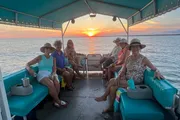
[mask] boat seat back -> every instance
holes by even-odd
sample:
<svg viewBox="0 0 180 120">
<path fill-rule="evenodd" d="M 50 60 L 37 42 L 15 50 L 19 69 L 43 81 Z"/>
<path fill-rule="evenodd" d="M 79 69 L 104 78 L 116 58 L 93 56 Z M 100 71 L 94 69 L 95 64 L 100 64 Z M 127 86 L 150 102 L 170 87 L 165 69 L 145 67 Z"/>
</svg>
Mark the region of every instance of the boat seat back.
<svg viewBox="0 0 180 120">
<path fill-rule="evenodd" d="M 155 78 L 154 77 L 154 72 L 149 69 L 147 69 L 144 74 L 144 80 L 145 84 L 149 86 L 152 90 L 153 91 L 153 95 L 155 98 L 159 103 L 160 104 L 166 109 L 170 109 L 174 108 L 175 100 L 175 95 L 177 94 L 178 90 L 174 87 L 166 80 L 159 80 Z"/>
<path fill-rule="evenodd" d="M 88 71 L 101 71 L 101 67 L 100 66 L 98 67 L 94 66 L 98 64 L 99 64 L 101 58 L 102 58 L 101 54 L 88 54 L 87 57 L 87 61 Z"/>
</svg>

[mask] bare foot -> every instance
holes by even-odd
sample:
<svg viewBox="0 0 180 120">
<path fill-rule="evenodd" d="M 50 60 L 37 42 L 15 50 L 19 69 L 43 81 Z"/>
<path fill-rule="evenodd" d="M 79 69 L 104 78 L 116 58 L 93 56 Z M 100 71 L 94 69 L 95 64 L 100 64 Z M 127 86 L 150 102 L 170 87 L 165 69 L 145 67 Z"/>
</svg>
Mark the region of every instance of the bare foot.
<svg viewBox="0 0 180 120">
<path fill-rule="evenodd" d="M 106 101 L 106 98 L 102 96 L 100 97 L 96 97 L 95 99 L 97 102 Z"/>
</svg>

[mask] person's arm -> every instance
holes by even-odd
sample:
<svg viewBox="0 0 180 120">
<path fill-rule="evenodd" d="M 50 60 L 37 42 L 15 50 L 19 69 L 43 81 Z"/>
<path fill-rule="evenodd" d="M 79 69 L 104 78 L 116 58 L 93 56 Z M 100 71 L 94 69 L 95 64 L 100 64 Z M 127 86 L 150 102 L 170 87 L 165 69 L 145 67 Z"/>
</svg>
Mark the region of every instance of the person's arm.
<svg viewBox="0 0 180 120">
<path fill-rule="evenodd" d="M 145 57 L 143 60 L 144 65 L 149 67 L 151 70 L 155 71 L 155 77 L 157 77 L 159 79 L 164 79 L 164 78 L 156 67 Z"/>
<path fill-rule="evenodd" d="M 130 54 L 130 51 L 129 50 L 125 50 L 124 54 L 121 55 L 123 56 L 119 58 L 122 58 L 119 63 L 115 64 L 118 66 L 122 66 L 120 65 L 124 64 L 125 61 Z"/>
<path fill-rule="evenodd" d="M 41 60 L 41 56 L 39 56 L 30 61 L 26 64 L 26 68 L 31 75 L 35 77 L 36 73 L 32 70 L 30 66 L 35 64 L 39 62 Z"/>
<path fill-rule="evenodd" d="M 56 73 L 56 58 L 53 58 L 53 73 Z"/>
</svg>

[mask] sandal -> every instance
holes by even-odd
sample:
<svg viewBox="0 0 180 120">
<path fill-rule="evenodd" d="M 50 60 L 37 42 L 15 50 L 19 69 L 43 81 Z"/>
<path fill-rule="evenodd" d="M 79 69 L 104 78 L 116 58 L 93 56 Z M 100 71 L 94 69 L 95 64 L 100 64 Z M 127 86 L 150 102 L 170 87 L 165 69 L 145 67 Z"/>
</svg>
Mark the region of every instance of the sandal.
<svg viewBox="0 0 180 120">
<path fill-rule="evenodd" d="M 55 103 L 54 101 L 53 106 L 57 108 L 60 108 L 62 106 L 63 107 L 67 107 L 67 102 L 61 100 L 59 105 L 56 101 Z"/>
<path fill-rule="evenodd" d="M 62 100 L 60 102 L 60 106 L 65 107 L 67 107 L 68 103 Z"/>
</svg>

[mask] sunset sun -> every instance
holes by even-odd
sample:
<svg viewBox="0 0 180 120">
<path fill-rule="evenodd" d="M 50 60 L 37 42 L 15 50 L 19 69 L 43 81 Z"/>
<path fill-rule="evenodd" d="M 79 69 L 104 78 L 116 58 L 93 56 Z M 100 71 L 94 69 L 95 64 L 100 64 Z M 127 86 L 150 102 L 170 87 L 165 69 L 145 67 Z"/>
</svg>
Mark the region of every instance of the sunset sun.
<svg viewBox="0 0 180 120">
<path fill-rule="evenodd" d="M 89 37 L 94 36 L 95 35 L 93 31 L 90 31 L 87 33 Z"/>
<path fill-rule="evenodd" d="M 92 28 L 87 28 L 89 29 L 86 29 L 83 33 L 90 37 L 94 36 L 98 33 L 100 32 L 96 29 Z"/>
</svg>

